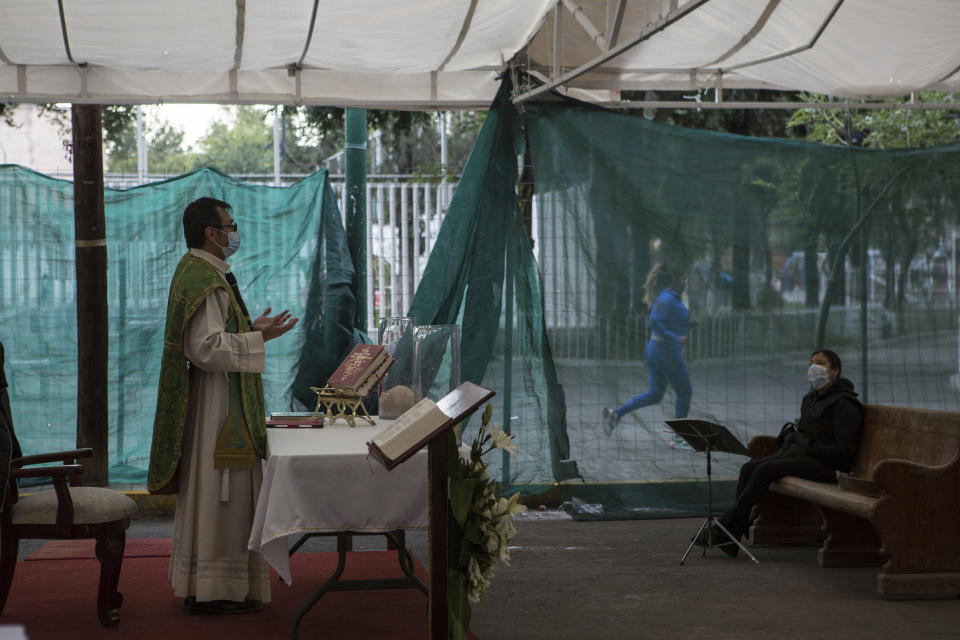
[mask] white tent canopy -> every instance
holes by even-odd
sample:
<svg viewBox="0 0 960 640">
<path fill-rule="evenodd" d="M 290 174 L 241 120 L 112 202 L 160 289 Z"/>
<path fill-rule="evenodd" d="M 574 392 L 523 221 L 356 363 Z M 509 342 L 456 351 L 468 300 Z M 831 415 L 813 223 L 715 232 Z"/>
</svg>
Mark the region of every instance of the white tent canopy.
<svg viewBox="0 0 960 640">
<path fill-rule="evenodd" d="M 11 102 L 139 103 L 192 102 L 335 105 L 392 108 L 460 108 L 488 106 L 497 88 L 499 75 L 510 65 L 572 96 L 604 102 L 617 101 L 620 90 L 685 90 L 707 88 L 768 88 L 802 90 L 852 97 L 898 97 L 920 89 L 956 90 L 960 83 L 960 3 L 955 0 L 499 0 L 173 0 L 151 3 L 121 0 L 0 0 L 0 100 Z M 520 100 L 542 90 L 526 82 L 516 93 Z"/>
</svg>

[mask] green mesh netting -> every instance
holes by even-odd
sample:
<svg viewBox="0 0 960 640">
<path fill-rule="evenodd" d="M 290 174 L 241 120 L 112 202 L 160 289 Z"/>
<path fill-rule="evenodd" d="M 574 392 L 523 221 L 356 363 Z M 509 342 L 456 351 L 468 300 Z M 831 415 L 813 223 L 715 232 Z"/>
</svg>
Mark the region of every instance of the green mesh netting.
<svg viewBox="0 0 960 640">
<path fill-rule="evenodd" d="M 108 267 L 109 345 L 109 414 L 110 480 L 121 483 L 144 483 L 150 446 L 169 280 L 185 248 L 182 227 L 183 210 L 188 203 L 201 196 L 211 196 L 231 203 L 244 241 L 241 249 L 230 261 L 252 315 L 258 315 L 269 304 L 275 311 L 312 309 L 316 295 L 309 296 L 314 252 L 326 257 L 325 273 L 334 276 L 326 301 L 353 300 L 340 284 L 353 278 L 337 205 L 324 171 L 287 188 L 247 185 L 208 168 L 168 181 L 122 191 L 105 191 Z M 0 214 L 4 231 L 0 237 L 0 297 L 3 317 L 2 334 L 14 422 L 22 446 L 26 454 L 76 448 L 77 368 L 75 282 L 73 237 L 73 185 L 15 166 L 1 166 L 0 171 Z M 301 353 L 302 335 L 318 331 L 309 321 L 284 338 L 269 343 L 264 382 L 267 407 L 274 411 L 291 406 L 290 388 Z M 307 353 L 312 366 L 335 368 L 339 352 Z M 350 339 L 337 334 L 339 325 L 332 324 L 325 335 L 333 345 Z"/>
<path fill-rule="evenodd" d="M 462 322 L 464 329 L 464 377 L 496 389 L 499 418 L 516 436 L 520 456 L 494 464 L 495 472 L 514 487 L 534 494 L 555 482 L 578 518 L 639 517 L 700 512 L 706 501 L 704 454 L 687 450 L 663 423 L 676 412 L 672 389 L 659 403 L 628 413 L 609 437 L 601 429 L 601 409 L 620 406 L 647 389 L 649 369 L 644 357 L 649 310 L 643 301 L 645 275 L 655 263 L 667 262 L 689 277 L 684 300 L 697 322 L 683 351 L 693 390 L 689 415 L 725 424 L 745 443 L 755 434 L 773 434 L 798 415 L 810 352 L 821 346 L 841 352 L 844 376 L 852 379 L 866 402 L 955 410 L 958 401 L 957 282 L 960 146 L 904 151 L 855 149 L 685 130 L 632 116 L 564 102 L 529 105 L 520 117 L 500 94 L 472 153 L 411 312 L 419 321 Z M 523 147 L 522 127 L 529 145 L 533 194 L 531 233 L 522 224 L 516 188 L 517 158 Z M 714 500 L 730 500 L 741 456 L 713 455 Z"/>
<path fill-rule="evenodd" d="M 853 149 L 687 130 L 563 101 L 529 105 L 521 115 L 509 104 L 507 84 L 494 103 L 465 168 L 409 312 L 421 324 L 461 324 L 462 377 L 496 390 L 494 419 L 516 435 L 519 457 L 493 460 L 493 472 L 513 489 L 535 494 L 555 486 L 579 518 L 638 517 L 698 512 L 706 499 L 704 455 L 680 447 L 663 424 L 676 410 L 672 390 L 658 403 L 627 414 L 609 437 L 601 428 L 601 410 L 622 405 L 647 389 L 645 276 L 656 262 L 667 262 L 687 273 L 685 301 L 697 323 L 683 351 L 693 390 L 689 415 L 724 423 L 744 442 L 757 433 L 774 434 L 798 413 L 809 355 L 816 346 L 832 347 L 843 357 L 843 370 L 868 402 L 941 409 L 958 407 L 957 277 L 960 146 L 904 151 Z M 362 333 L 357 332 L 352 270 L 339 217 L 323 173 L 284 190 L 244 185 L 207 169 L 166 183 L 107 194 L 111 381 L 110 395 L 111 479 L 142 481 L 150 440 L 162 320 L 170 272 L 182 251 L 179 217 L 187 201 L 209 194 L 233 203 L 246 240 L 234 262 L 252 312 L 270 304 L 305 311 L 298 331 L 270 345 L 266 383 L 269 409 L 312 400 L 305 387 L 322 382 Z M 73 447 L 76 377 L 71 186 L 15 167 L 0 167 L 0 212 L 6 232 L 0 238 L 0 290 L 14 418 L 26 452 Z M 714 500 L 728 500 L 742 457 L 713 455 Z M 529 154 L 519 189 L 533 200 L 518 198 L 518 171 L 523 150 Z M 479 426 L 472 420 L 464 434 L 469 441 Z"/>
</svg>

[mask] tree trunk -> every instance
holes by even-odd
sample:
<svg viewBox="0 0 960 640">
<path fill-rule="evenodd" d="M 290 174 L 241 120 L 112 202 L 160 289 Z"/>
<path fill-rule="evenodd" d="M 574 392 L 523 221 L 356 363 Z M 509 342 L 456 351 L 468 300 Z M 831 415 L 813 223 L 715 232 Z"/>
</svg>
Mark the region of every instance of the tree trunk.
<svg viewBox="0 0 960 640">
<path fill-rule="evenodd" d="M 884 261 L 884 294 L 883 305 L 886 310 L 893 311 L 896 309 L 896 300 L 895 296 L 896 286 L 896 264 L 895 243 L 893 233 L 887 233 L 886 237 L 885 248 L 883 253 Z"/>
<path fill-rule="evenodd" d="M 736 310 L 746 310 L 750 308 L 750 285 L 749 281 L 750 263 L 750 250 L 747 238 L 749 237 L 748 224 L 738 223 L 738 232 L 735 237 L 742 239 L 741 243 L 733 246 L 732 260 L 733 264 L 733 278 L 731 307 Z"/>
<path fill-rule="evenodd" d="M 108 484 L 108 434 L 109 430 L 107 388 L 108 333 L 107 274 L 103 180 L 102 129 L 102 113 L 100 105 L 72 105 L 72 122 L 75 219 L 75 252 L 77 291 L 78 392 L 77 409 L 77 448 L 91 447 L 94 452 L 93 457 L 84 461 L 84 480 L 86 484 L 104 486 Z"/>
<path fill-rule="evenodd" d="M 905 302 L 906 287 L 909 280 L 909 269 L 914 253 L 912 245 L 905 253 L 901 255 L 900 270 L 897 279 L 896 308 L 896 335 L 900 336 L 905 334 L 905 317 L 904 315 L 906 307 Z"/>
<path fill-rule="evenodd" d="M 804 247 L 804 268 L 805 304 L 806 307 L 814 308 L 819 306 L 819 277 L 818 254 L 816 241 Z"/>
<path fill-rule="evenodd" d="M 841 261 L 838 267 L 839 271 L 836 281 L 831 286 L 831 305 L 844 306 L 847 297 L 846 276 L 846 261 L 844 255 L 839 258 Z M 838 258 L 838 253 L 835 247 L 827 251 L 827 264 L 832 266 Z"/>
</svg>

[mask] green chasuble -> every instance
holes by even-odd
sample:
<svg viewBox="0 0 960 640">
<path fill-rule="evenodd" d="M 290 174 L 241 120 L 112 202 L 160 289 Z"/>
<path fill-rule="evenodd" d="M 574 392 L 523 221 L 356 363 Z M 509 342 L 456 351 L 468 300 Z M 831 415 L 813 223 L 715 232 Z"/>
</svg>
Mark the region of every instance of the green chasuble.
<svg viewBox="0 0 960 640">
<path fill-rule="evenodd" d="M 252 323 L 242 310 L 235 295 L 216 268 L 207 261 L 188 252 L 180 261 L 174 275 L 169 293 L 160 378 L 148 475 L 148 488 L 151 493 L 177 493 L 177 474 L 189 400 L 189 383 L 188 362 L 183 351 L 183 339 L 187 324 L 209 294 L 219 287 L 226 291 L 231 303 L 225 329 L 231 333 L 250 332 Z M 251 469 L 265 455 L 266 433 L 264 399 L 261 376 L 257 373 L 231 372 L 229 376 L 229 414 L 218 437 L 214 466 L 219 469 Z"/>
</svg>

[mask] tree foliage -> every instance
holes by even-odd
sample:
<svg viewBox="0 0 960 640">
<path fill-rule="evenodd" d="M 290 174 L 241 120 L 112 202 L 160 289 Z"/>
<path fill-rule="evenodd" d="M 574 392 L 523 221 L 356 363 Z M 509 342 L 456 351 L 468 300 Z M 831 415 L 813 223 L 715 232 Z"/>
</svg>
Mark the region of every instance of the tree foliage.
<svg viewBox="0 0 960 640">
<path fill-rule="evenodd" d="M 231 107 L 231 113 L 234 117 L 233 123 L 218 121 L 213 123 L 208 132 L 198 143 L 198 153 L 202 164 L 215 167 L 231 175 L 272 173 L 273 169 L 273 140 L 272 125 L 267 123 L 268 110 L 251 106 Z"/>
<path fill-rule="evenodd" d="M 148 148 L 148 169 L 151 174 L 179 175 L 203 165 L 197 153 L 184 149 L 184 133 L 166 122 L 162 122 L 155 128 L 148 127 L 145 136 Z M 137 147 L 135 123 L 126 123 L 109 136 L 105 131 L 104 143 L 107 160 L 107 171 L 113 173 L 135 173 L 137 169 Z"/>
<path fill-rule="evenodd" d="M 809 141 L 876 148 L 914 148 L 934 146 L 960 140 L 960 116 L 956 110 L 936 109 L 878 109 L 848 110 L 817 108 L 794 110 L 786 125 L 795 130 L 805 132 L 805 136 Z M 951 95 L 938 92 L 921 92 L 917 95 L 921 102 L 952 102 Z M 799 98 L 812 104 L 823 104 L 833 101 L 830 97 L 820 94 L 801 93 Z M 900 98 L 899 102 L 907 103 L 908 98 Z"/>
<path fill-rule="evenodd" d="M 227 111 L 227 117 L 214 123 L 193 149 L 184 148 L 182 132 L 165 122 L 144 125 L 150 173 L 177 174 L 209 164 L 233 175 L 273 173 L 273 120 L 277 108 L 242 106 Z M 416 175 L 426 180 L 441 175 L 437 113 L 371 110 L 367 114 L 367 126 L 371 139 L 379 136 L 382 153 L 380 165 L 373 166 L 375 143 L 371 142 L 368 149 L 372 172 Z M 344 149 L 344 109 L 321 107 L 283 107 L 280 140 L 281 172 L 285 174 L 311 173 L 325 167 L 328 160 Z M 104 135 L 108 172 L 136 172 L 136 107 L 117 107 L 104 110 Z M 451 178 L 459 174 L 482 124 L 485 112 L 454 113 L 448 131 L 449 159 L 445 177 Z"/>
</svg>

